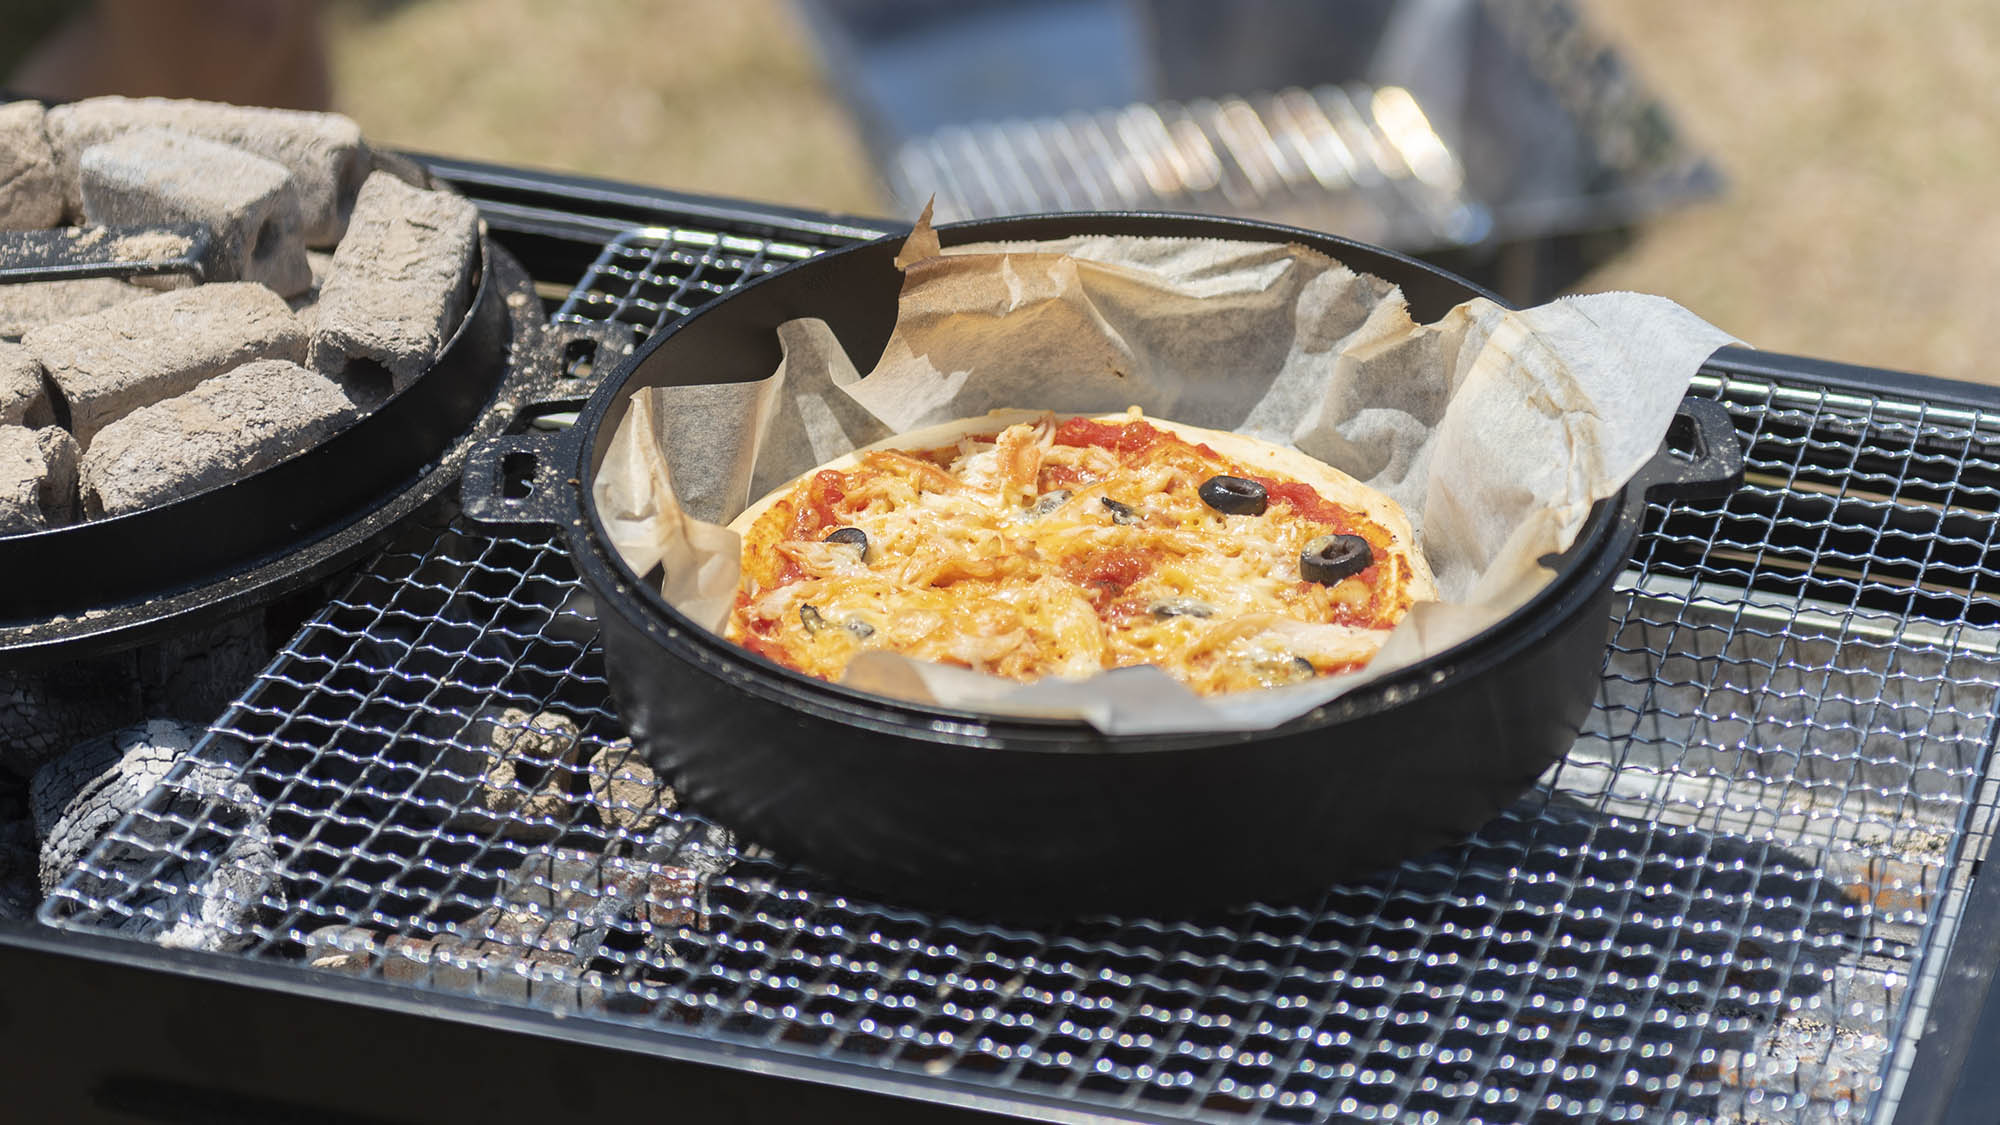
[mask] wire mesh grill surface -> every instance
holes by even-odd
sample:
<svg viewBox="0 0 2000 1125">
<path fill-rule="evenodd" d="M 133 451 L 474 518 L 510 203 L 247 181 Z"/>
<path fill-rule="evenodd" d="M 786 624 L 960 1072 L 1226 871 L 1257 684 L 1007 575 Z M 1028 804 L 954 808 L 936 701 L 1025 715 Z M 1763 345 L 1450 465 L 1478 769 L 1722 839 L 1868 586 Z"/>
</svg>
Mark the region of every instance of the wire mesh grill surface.
<svg viewBox="0 0 2000 1125">
<path fill-rule="evenodd" d="M 1456 245 L 1476 241 L 1490 232 L 1491 218 L 1465 191 L 1459 157 L 1439 140 L 1413 98 L 1401 88 L 1323 86 L 1249 98 L 1200 99 L 1190 103 L 1139 104 L 1070 116 L 960 124 L 901 143 L 888 161 L 892 188 L 907 209 L 934 199 L 938 221 L 1079 209 L 1177 210 L 1246 215 L 1349 233 L 1364 240 L 1402 246 Z"/>
<path fill-rule="evenodd" d="M 1876 1108 L 1945 897 L 1970 854 L 2000 675 L 1989 551 L 2000 490 L 2000 420 L 1768 382 L 1707 376 L 1697 388 L 1730 404 L 1749 450 L 1750 483 L 1722 506 L 1656 506 L 1619 594 L 1597 703 L 1572 753 L 1527 797 L 1464 843 L 1310 900 L 1173 919 L 1091 919 L 1040 930 L 928 915 L 850 896 L 674 807 L 619 740 L 589 613 L 560 545 L 449 526 L 412 527 L 297 636 L 203 746 L 69 877 L 43 911 L 51 923 L 397 980 L 644 1029 L 671 1027 L 936 1082 L 1041 1093 L 1148 1119 L 1273 1120 L 1864 1119 Z M 565 312 L 638 321 L 639 288 L 659 319 L 780 257 L 647 232 L 610 247 Z"/>
<path fill-rule="evenodd" d="M 554 315 L 556 320 L 611 321 L 627 324 L 643 335 L 717 297 L 776 269 L 813 256 L 818 250 L 804 245 L 689 228 L 648 228 L 625 233 L 609 243 Z"/>
</svg>

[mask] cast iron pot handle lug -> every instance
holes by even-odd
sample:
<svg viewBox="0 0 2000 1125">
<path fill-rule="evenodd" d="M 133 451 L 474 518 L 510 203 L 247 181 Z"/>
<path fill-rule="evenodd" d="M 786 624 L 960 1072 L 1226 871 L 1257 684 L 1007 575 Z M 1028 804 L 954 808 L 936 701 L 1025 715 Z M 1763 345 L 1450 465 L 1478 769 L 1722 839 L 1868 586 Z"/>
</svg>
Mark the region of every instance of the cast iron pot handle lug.
<svg viewBox="0 0 2000 1125">
<path fill-rule="evenodd" d="M 1680 404 L 1659 452 L 1640 469 L 1626 488 L 1623 506 L 1618 517 L 1622 536 L 1635 536 L 1643 523 L 1648 500 L 1721 499 L 1741 487 L 1744 477 L 1743 455 L 1732 418 L 1720 403 L 1705 399 L 1688 398 Z"/>
<path fill-rule="evenodd" d="M 614 370 L 618 370 L 639 346 L 634 327 L 619 321 L 555 321 L 544 328 L 541 344 L 542 360 L 537 378 L 524 396 L 524 412 L 531 416 L 548 412 L 549 407 L 580 406 Z"/>
<path fill-rule="evenodd" d="M 1662 450 L 1635 476 L 1633 494 L 1663 500 L 1724 498 L 1740 488 L 1744 479 L 1743 454 L 1733 420 L 1722 404 L 1708 399 L 1684 399 L 1670 425 Z"/>
<path fill-rule="evenodd" d="M 565 527 L 580 516 L 577 484 L 562 480 L 563 466 L 575 464 L 575 428 L 558 431 L 537 431 L 493 437 L 470 452 L 461 478 L 460 497 L 463 514 L 475 523 L 499 529 Z"/>
</svg>

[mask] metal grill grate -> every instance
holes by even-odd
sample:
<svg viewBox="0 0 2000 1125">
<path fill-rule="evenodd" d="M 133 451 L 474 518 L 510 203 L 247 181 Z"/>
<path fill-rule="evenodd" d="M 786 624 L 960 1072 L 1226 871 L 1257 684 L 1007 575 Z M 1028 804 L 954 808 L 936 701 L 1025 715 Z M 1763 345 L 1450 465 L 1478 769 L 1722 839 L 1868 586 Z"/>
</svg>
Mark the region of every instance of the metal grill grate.
<svg viewBox="0 0 2000 1125">
<path fill-rule="evenodd" d="M 611 321 L 630 325 L 642 335 L 760 276 L 819 253 L 817 248 L 779 241 L 684 228 L 647 228 L 626 233 L 609 242 L 551 319 L 581 321 Z"/>
<path fill-rule="evenodd" d="M 2000 419 L 1740 378 L 1704 377 L 1697 390 L 1729 403 L 1749 448 L 1750 483 L 1724 507 L 1657 507 L 1620 593 L 1598 702 L 1572 754 L 1526 799 L 1461 845 L 1308 901 L 1176 919 L 1091 919 L 1043 930 L 932 916 L 851 897 L 663 802 L 622 752 L 588 613 L 560 546 L 447 526 L 413 527 L 298 635 L 190 760 L 72 874 L 44 908 L 44 920 L 563 1011 L 637 1034 L 667 1026 L 936 1083 L 1054 1095 L 1144 1119 L 1501 1121 L 1686 1117 L 1797 1121 L 1866 1119 L 1878 1108 L 1940 944 L 1939 923 L 1984 835 L 1982 783 L 2000 685 L 2000 568 L 1988 562 L 2000 486 Z M 791 253 L 648 230 L 609 247 L 563 315 L 655 322 Z"/>
<path fill-rule="evenodd" d="M 892 189 L 908 210 L 934 197 L 938 221 L 1078 209 L 1158 209 L 1245 215 L 1348 233 L 1363 240 L 1402 246 L 1448 246 L 1477 242 L 1491 233 L 1491 216 L 1467 195 L 1458 156 L 1439 140 L 1413 98 L 1404 89 L 1327 86 L 1245 98 L 1133 105 L 1067 116 L 954 125 L 901 143 L 888 161 Z"/>
</svg>

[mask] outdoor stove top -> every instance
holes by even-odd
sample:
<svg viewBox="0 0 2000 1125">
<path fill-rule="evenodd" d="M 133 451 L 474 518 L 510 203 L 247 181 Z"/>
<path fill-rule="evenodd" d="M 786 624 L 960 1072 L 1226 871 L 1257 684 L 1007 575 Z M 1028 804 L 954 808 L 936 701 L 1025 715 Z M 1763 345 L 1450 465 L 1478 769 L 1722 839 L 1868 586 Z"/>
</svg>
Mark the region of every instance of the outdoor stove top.
<svg viewBox="0 0 2000 1125">
<path fill-rule="evenodd" d="M 241 1035 L 175 1046 L 170 1065 L 67 1059 L 110 1108 L 157 1102 L 214 1107 L 210 1087 L 352 1108 L 366 1090 L 395 1088 L 379 1113 L 454 1116 L 487 1102 L 524 1108 L 545 1084 L 477 1072 L 499 1057 L 563 1059 L 542 1092 L 571 1108 L 624 1104 L 901 1118 L 1180 1121 L 1916 1120 L 1943 1111 L 1992 966 L 1950 963 L 1954 995 L 1932 1002 L 1963 910 L 2000 910 L 1977 873 L 1995 803 L 1987 773 L 2000 691 L 2000 569 L 1989 561 L 2000 494 L 2000 406 L 1975 388 L 1730 351 L 1703 372 L 1694 392 L 1726 403 L 1746 444 L 1748 483 L 1726 503 L 1656 505 L 1619 593 L 1597 702 L 1572 752 L 1524 799 L 1465 843 L 1312 899 L 1177 918 L 1093 918 L 1041 929 L 929 914 L 854 896 L 660 799 L 623 756 L 589 609 L 558 542 L 488 533 L 447 517 L 409 525 L 292 640 L 175 774 L 75 869 L 42 910 L 56 934 L 0 935 L 0 953 L 38 969 L 21 1004 L 73 977 L 214 1008 L 209 1037 L 242 1014 Z M 786 215 L 743 218 L 657 196 L 653 223 L 606 244 L 560 307 L 557 319 L 624 323 L 641 335 L 728 289 L 848 237 Z M 488 211 L 523 241 L 578 244 L 606 222 L 572 217 L 496 172 L 513 193 Z M 311 1027 L 356 1029 L 341 1060 L 260 1049 L 247 1067 L 230 1058 L 263 1035 L 350 1041 Z M 430 1052 L 424 1074 L 388 1079 L 355 1068 L 383 1051 Z M 608 186 L 550 181 L 555 196 L 609 198 Z M 565 737 L 531 742 L 535 715 L 561 715 Z M 494 1051 L 451 1072 L 453 1042 Z M 494 773 L 507 746 L 526 750 L 522 769 Z M 634 1089 L 607 1084 L 611 1074 L 655 1076 Z M 504 1055 L 495 1028 L 526 1045 Z"/>
</svg>

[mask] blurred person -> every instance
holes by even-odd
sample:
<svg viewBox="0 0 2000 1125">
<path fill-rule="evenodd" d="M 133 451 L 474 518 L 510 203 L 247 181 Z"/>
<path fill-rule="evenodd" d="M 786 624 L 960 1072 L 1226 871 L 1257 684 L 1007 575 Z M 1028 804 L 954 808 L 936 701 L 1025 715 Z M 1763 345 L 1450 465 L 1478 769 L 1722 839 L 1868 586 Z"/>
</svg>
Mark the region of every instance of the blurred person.
<svg viewBox="0 0 2000 1125">
<path fill-rule="evenodd" d="M 104 94 L 153 95 L 301 109 L 325 109 L 330 105 L 331 82 L 318 0 L 0 0 L 0 89 L 48 100 L 64 100 Z"/>
</svg>

